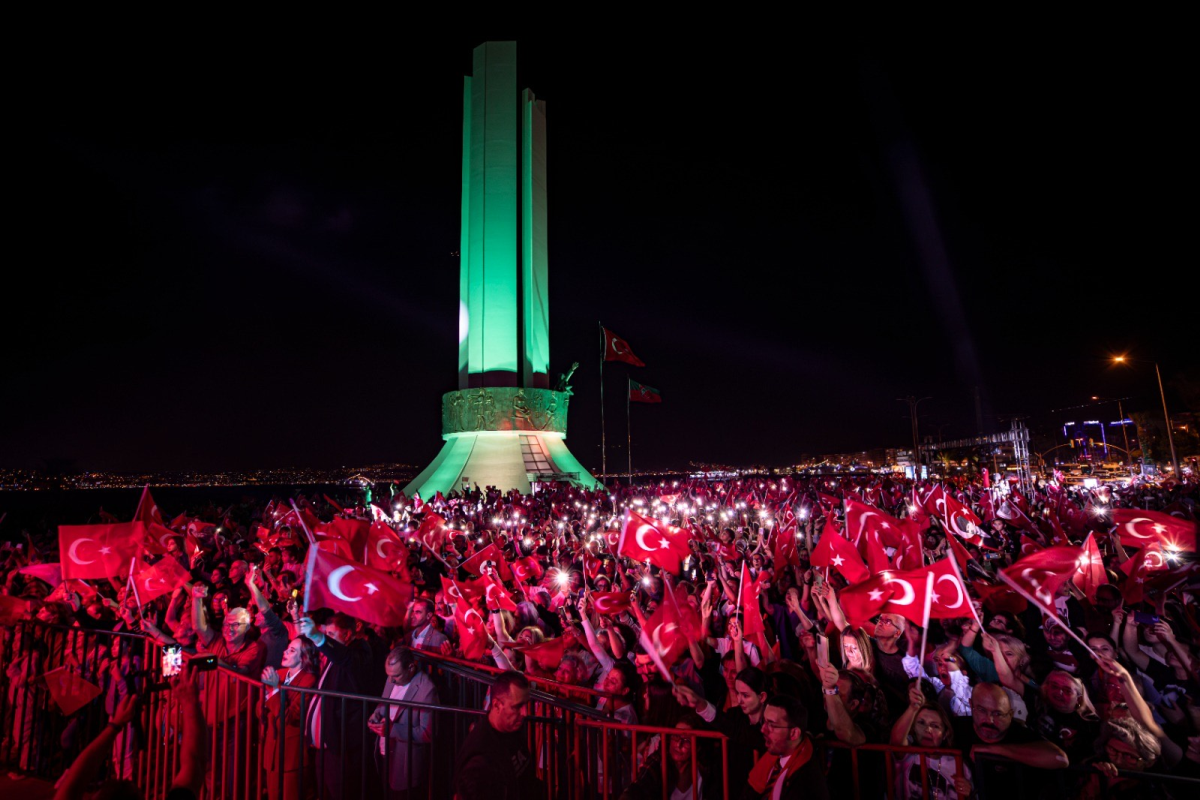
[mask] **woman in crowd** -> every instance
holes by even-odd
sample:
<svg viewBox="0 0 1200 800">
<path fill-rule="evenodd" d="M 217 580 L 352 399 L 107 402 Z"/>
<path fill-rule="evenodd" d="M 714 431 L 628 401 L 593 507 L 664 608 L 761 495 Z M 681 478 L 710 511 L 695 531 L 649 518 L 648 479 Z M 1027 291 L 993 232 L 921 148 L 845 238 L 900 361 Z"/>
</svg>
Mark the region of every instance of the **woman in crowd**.
<svg viewBox="0 0 1200 800">
<path fill-rule="evenodd" d="M 897 796 L 904 800 L 914 800 L 927 797 L 931 800 L 956 800 L 969 795 L 972 790 L 969 768 L 965 759 L 962 759 L 962 774 L 959 774 L 958 763 L 952 755 L 930 756 L 911 753 L 896 760 L 895 767 Z M 928 703 L 919 681 L 914 681 L 909 691 L 909 705 L 893 725 L 890 738 L 891 745 L 927 748 L 950 748 L 953 744 L 953 732 L 949 716 L 940 705 Z M 928 780 L 928 794 L 923 790 Z"/>
<path fill-rule="evenodd" d="M 273 667 L 266 667 L 262 673 L 265 695 L 265 726 L 263 761 L 266 766 L 266 780 L 269 800 L 298 800 L 300 793 L 302 749 L 304 745 L 302 707 L 304 703 L 304 693 L 296 691 L 285 692 L 280 687 L 311 688 L 317 686 L 319 666 L 319 653 L 313 642 L 306 637 L 301 636 L 291 640 L 284 651 L 281 668 L 282 674 Z M 312 703 L 314 698 L 308 697 L 308 704 Z M 286 693 L 286 709 L 283 704 Z"/>
</svg>

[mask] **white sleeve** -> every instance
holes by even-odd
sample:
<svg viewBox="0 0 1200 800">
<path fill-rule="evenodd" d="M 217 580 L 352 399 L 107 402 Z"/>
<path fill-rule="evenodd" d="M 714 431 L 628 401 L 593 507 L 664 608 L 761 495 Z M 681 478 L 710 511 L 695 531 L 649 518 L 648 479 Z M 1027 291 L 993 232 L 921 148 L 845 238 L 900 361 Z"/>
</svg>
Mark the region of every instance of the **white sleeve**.
<svg viewBox="0 0 1200 800">
<path fill-rule="evenodd" d="M 954 670 L 949 673 L 951 688 L 954 696 L 951 700 L 951 709 L 955 716 L 971 716 L 971 701 L 973 690 L 968 678 L 962 671 Z"/>
<path fill-rule="evenodd" d="M 923 677 L 919 660 L 915 656 L 905 655 L 902 659 L 902 665 L 908 677 L 913 678 Z"/>
<path fill-rule="evenodd" d="M 706 702 L 706 706 L 704 712 L 698 712 L 699 716 L 707 723 L 712 723 L 715 719 L 717 714 L 717 710 L 714 704 L 710 702 Z"/>
</svg>

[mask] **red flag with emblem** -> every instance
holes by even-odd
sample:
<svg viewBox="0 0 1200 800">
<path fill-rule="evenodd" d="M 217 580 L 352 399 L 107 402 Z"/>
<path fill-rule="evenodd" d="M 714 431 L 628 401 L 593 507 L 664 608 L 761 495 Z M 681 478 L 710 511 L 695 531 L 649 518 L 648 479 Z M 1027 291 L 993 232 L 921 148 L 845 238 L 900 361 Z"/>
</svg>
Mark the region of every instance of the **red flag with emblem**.
<svg viewBox="0 0 1200 800">
<path fill-rule="evenodd" d="M 644 632 L 647 641 L 668 668 L 677 661 L 688 651 L 689 643 L 681 627 L 681 621 L 677 612 L 676 604 L 664 599 L 647 622 Z"/>
<path fill-rule="evenodd" d="M 886 583 L 886 573 L 880 573 L 843 589 L 839 595 L 839 601 L 848 624 L 854 627 L 861 627 L 882 611 L 892 596 L 899 589 L 897 585 Z"/>
<path fill-rule="evenodd" d="M 523 653 L 527 659 L 534 659 L 543 669 L 548 670 L 556 669 L 561 662 L 562 657 L 567 648 L 573 645 L 576 641 L 574 636 L 569 633 L 558 637 L 545 640 L 539 643 L 526 645 L 516 643 L 513 648 Z"/>
<path fill-rule="evenodd" d="M 488 635 L 485 622 L 479 612 L 465 603 L 459 602 L 454 605 L 454 616 L 456 623 L 455 629 L 459 638 L 459 647 L 464 657 L 469 660 L 479 660 L 488 652 Z"/>
<path fill-rule="evenodd" d="M 1028 602 L 1019 594 L 1006 585 L 1002 584 L 993 584 L 983 581 L 974 581 L 972 585 L 985 607 L 994 613 L 1003 611 L 1014 614 L 1020 614 L 1028 608 Z"/>
<path fill-rule="evenodd" d="M 371 523 L 365 520 L 337 517 L 329 522 L 319 524 L 313 528 L 313 532 L 320 541 L 322 536 L 344 540 L 349 544 L 350 551 L 357 558 L 364 553 L 368 540 Z"/>
<path fill-rule="evenodd" d="M 742 630 L 744 637 L 748 638 L 758 646 L 761 652 L 765 652 L 766 645 L 765 636 L 765 628 L 759 596 L 761 585 L 757 580 L 751 579 L 748 568 L 747 563 L 743 561 L 739 585 L 739 609 L 743 614 Z"/>
<path fill-rule="evenodd" d="M 823 532 L 810 557 L 810 563 L 814 566 L 836 568 L 852 585 L 865 580 L 870 573 L 858 552 L 849 541 L 839 534 L 831 522 L 827 519 Z"/>
<path fill-rule="evenodd" d="M 1020 556 L 1023 557 L 1038 552 L 1044 548 L 1043 545 L 1036 541 L 1026 534 L 1022 534 L 1020 541 Z"/>
<path fill-rule="evenodd" d="M 1136 509 L 1113 509 L 1112 517 L 1122 544 L 1144 547 L 1149 543 L 1156 542 L 1169 551 L 1174 550 L 1196 552 L 1196 523 L 1163 513 Z"/>
<path fill-rule="evenodd" d="M 450 602 L 456 602 L 461 601 L 470 604 L 473 600 L 483 598 L 486 593 L 486 583 L 485 579 L 462 581 L 449 580 L 444 576 L 440 576 L 443 591 Z"/>
<path fill-rule="evenodd" d="M 1011 566 L 1003 570 L 1004 574 L 1020 587 L 1045 605 L 1053 608 L 1055 594 L 1060 586 L 1075 575 L 1082 554 L 1079 547 L 1049 547 L 1021 558 Z"/>
<path fill-rule="evenodd" d="M 614 616 L 631 611 L 631 595 L 627 592 L 611 591 L 609 592 L 594 592 L 588 593 L 596 613 L 606 616 Z"/>
<path fill-rule="evenodd" d="M 894 568 L 876 533 L 870 532 L 863 536 L 866 554 L 866 562 L 869 569 L 873 574 L 887 571 Z"/>
<path fill-rule="evenodd" d="M 73 578 L 84 579 L 128 576 L 131 561 L 141 556 L 144 545 L 146 527 L 139 521 L 127 523 L 73 526 L 59 526 L 60 561 L 63 579 Z"/>
<path fill-rule="evenodd" d="M 1089 600 L 1094 602 L 1096 590 L 1099 586 L 1108 583 L 1102 555 L 1093 535 L 1089 533 L 1082 547 L 1083 554 L 1080 558 L 1076 573 L 1073 577 L 1073 582 L 1084 594 Z"/>
<path fill-rule="evenodd" d="M 515 579 L 521 583 L 525 583 L 538 580 L 544 575 L 544 568 L 538 560 L 530 555 L 525 557 L 514 560 L 510 566 Z"/>
<path fill-rule="evenodd" d="M 153 523 L 166 527 L 165 521 L 157 505 L 152 498 L 148 483 L 144 488 L 134 515 L 134 521 L 140 521 L 148 528 Z"/>
<path fill-rule="evenodd" d="M 436 553 L 440 553 L 445 546 L 448 535 L 445 518 L 433 512 L 427 512 L 423 517 L 417 532 L 418 539 Z"/>
<path fill-rule="evenodd" d="M 483 578 L 485 582 L 485 602 L 489 610 L 503 610 L 511 612 L 517 612 L 517 605 L 502 584 L 490 573 Z"/>
<path fill-rule="evenodd" d="M 326 608 L 344 612 L 357 619 L 387 627 L 401 626 L 405 624 L 407 607 L 413 596 L 412 585 L 398 580 L 385 572 L 368 567 L 356 561 L 318 547 L 310 547 L 303 609 Z"/>
<path fill-rule="evenodd" d="M 627 556 L 637 561 L 642 562 L 647 560 L 671 574 L 678 574 L 682 566 L 682 562 L 691 553 L 688 544 L 689 536 L 685 531 L 645 517 L 631 510 L 625 520 L 617 550 L 618 554 Z"/>
<path fill-rule="evenodd" d="M 377 520 L 369 526 L 365 548 L 365 564 L 370 567 L 390 572 L 407 572 L 407 564 L 409 549 L 397 533 L 389 525 Z"/>
<path fill-rule="evenodd" d="M 142 606 L 163 595 L 172 592 L 178 587 L 191 580 L 191 576 L 174 558 L 166 557 L 134 575 L 133 580 L 137 588 L 137 598 Z"/>
<path fill-rule="evenodd" d="M 1157 542 L 1153 542 L 1148 544 L 1137 554 L 1121 565 L 1120 569 L 1128 576 L 1123 587 L 1123 593 L 1126 603 L 1130 605 L 1136 605 L 1144 599 L 1146 583 L 1152 572 L 1165 571 L 1168 567 L 1162 545 Z"/>
<path fill-rule="evenodd" d="M 85 706 L 101 694 L 101 688 L 84 679 L 67 667 L 63 666 L 45 673 L 44 677 L 50 697 L 58 705 L 64 716 L 69 716 Z"/>
<path fill-rule="evenodd" d="M 640 367 L 645 365 L 632 351 L 627 342 L 605 328 L 601 327 L 604 340 L 604 361 L 619 361 Z"/>
<path fill-rule="evenodd" d="M 478 576 L 483 574 L 481 570 L 485 562 L 490 562 L 494 563 L 502 581 L 513 580 L 513 574 L 510 567 L 497 545 L 493 542 L 461 563 L 461 567 L 470 573 Z"/>
<path fill-rule="evenodd" d="M 965 574 L 966 573 L 968 561 L 973 560 L 973 557 L 963 544 L 955 536 L 947 537 L 947 539 L 950 549 L 960 568 Z"/>
</svg>

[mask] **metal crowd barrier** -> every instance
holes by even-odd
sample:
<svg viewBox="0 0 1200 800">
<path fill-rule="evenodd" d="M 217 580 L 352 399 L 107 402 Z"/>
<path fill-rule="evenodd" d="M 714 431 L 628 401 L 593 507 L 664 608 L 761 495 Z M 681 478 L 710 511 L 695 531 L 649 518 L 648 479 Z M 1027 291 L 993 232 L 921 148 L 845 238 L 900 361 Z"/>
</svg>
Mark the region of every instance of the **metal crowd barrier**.
<svg viewBox="0 0 1200 800">
<path fill-rule="evenodd" d="M 668 778 L 668 752 L 672 738 L 687 738 L 690 758 L 692 796 L 698 796 L 695 787 L 700 786 L 703 797 L 712 797 L 712 785 L 721 786 L 721 797 L 730 798 L 728 779 L 728 739 L 720 732 L 624 724 L 580 718 L 577 723 L 581 730 L 580 757 L 577 762 L 575 797 L 581 800 L 609 800 L 620 796 L 624 789 L 642 777 L 644 770 L 658 768 L 662 799 L 668 800 L 673 790 Z M 713 753 L 701 752 L 718 747 L 720 751 L 719 760 L 709 760 Z M 704 777 L 709 789 L 700 782 L 702 772 L 707 773 Z M 653 751 L 657 753 L 657 767 L 653 766 Z M 711 741 L 711 748 L 704 746 Z"/>
</svg>

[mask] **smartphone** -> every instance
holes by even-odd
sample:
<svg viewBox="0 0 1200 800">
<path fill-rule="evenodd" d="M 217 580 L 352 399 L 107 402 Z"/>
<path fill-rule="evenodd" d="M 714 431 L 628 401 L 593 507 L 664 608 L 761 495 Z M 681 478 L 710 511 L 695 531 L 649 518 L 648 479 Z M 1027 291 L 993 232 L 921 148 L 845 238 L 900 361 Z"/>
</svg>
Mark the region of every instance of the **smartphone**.
<svg viewBox="0 0 1200 800">
<path fill-rule="evenodd" d="M 1135 622 L 1141 625 L 1152 625 L 1158 623 L 1161 618 L 1157 615 L 1151 614 L 1146 612 L 1136 611 L 1133 616 Z"/>
<path fill-rule="evenodd" d="M 182 652 L 182 647 L 178 644 L 171 644 L 163 647 L 162 656 L 162 676 L 168 678 L 178 676 L 182 670 L 183 661 Z"/>
<path fill-rule="evenodd" d="M 216 656 L 210 656 L 201 657 L 193 657 L 188 664 L 189 669 L 193 672 L 204 672 L 216 670 L 218 665 Z"/>
<path fill-rule="evenodd" d="M 816 634 L 818 663 L 820 665 L 827 665 L 830 663 L 829 656 L 829 641 L 827 636 L 823 634 Z"/>
</svg>

